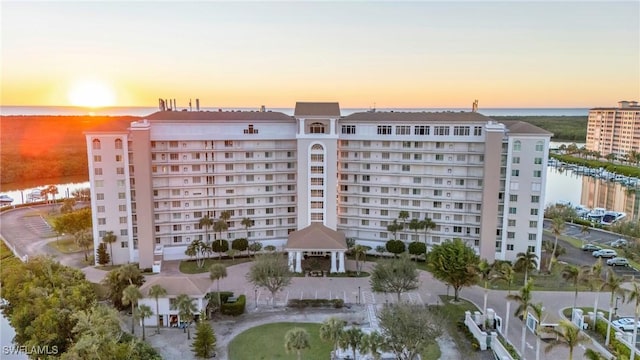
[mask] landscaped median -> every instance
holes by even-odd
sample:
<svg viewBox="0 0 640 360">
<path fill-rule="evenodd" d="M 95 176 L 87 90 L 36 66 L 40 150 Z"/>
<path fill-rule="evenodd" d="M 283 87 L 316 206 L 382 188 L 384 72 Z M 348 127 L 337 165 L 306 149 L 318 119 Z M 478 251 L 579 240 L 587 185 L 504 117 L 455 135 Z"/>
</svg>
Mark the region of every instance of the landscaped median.
<svg viewBox="0 0 640 360">
<path fill-rule="evenodd" d="M 598 316 L 596 322 L 596 326 L 594 330 L 591 325 L 593 320 L 589 315 L 585 315 L 585 321 L 588 321 L 588 325 L 584 331 L 593 341 L 598 343 L 599 347 L 607 351 L 621 359 L 628 359 L 631 352 L 630 348 L 626 344 L 619 340 L 615 333 L 620 332 L 613 326 L 608 326 L 609 311 L 603 311 L 599 309 L 597 313 L 603 313 L 602 317 Z M 572 308 L 566 308 L 562 310 L 562 315 L 568 319 L 572 319 Z M 591 307 L 576 308 L 582 310 L 582 314 L 592 314 L 594 309 Z M 610 342 L 608 346 L 605 345 L 606 341 L 607 327 L 611 328 L 609 336 Z"/>
</svg>

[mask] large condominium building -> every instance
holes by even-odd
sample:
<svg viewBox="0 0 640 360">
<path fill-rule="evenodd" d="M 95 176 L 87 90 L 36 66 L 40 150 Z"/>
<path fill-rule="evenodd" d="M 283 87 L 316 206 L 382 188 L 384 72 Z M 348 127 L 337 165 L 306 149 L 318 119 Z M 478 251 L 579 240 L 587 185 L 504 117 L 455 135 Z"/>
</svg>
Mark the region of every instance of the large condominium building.
<svg viewBox="0 0 640 360">
<path fill-rule="evenodd" d="M 604 108 L 594 108 L 589 111 L 586 145 L 587 150 L 599 152 L 603 156 L 610 154 L 614 154 L 620 158 L 628 155 L 633 151 L 640 152 L 640 107 L 636 101 L 619 101 L 618 107 Z"/>
<path fill-rule="evenodd" d="M 113 248 L 114 263 L 139 262 L 141 268 L 149 268 L 163 260 L 186 258 L 185 249 L 194 240 L 234 239 L 248 236 L 250 240 L 283 248 L 291 232 L 312 226 L 314 230 L 297 234 L 322 234 L 319 224 L 375 249 L 394 237 L 408 241 L 425 241 L 431 246 L 453 238 L 462 238 L 485 259 L 514 260 L 517 253 L 531 250 L 540 257 L 548 150 L 550 133 L 526 123 L 515 121 L 497 122 L 476 112 L 360 112 L 342 117 L 338 103 L 297 103 L 293 116 L 271 111 L 162 111 L 154 113 L 118 132 L 94 132 L 86 134 L 92 194 L 93 231 L 96 247 L 106 232 L 111 231 L 119 237 Z M 402 210 L 410 216 L 405 220 L 430 218 L 437 226 L 427 232 L 405 229 L 392 233 L 386 227 L 398 219 Z M 206 216 L 217 219 L 224 210 L 230 212 L 229 229 L 221 233 L 199 226 L 200 219 Z M 241 224 L 242 218 L 250 218 L 252 226 L 247 228 Z"/>
</svg>

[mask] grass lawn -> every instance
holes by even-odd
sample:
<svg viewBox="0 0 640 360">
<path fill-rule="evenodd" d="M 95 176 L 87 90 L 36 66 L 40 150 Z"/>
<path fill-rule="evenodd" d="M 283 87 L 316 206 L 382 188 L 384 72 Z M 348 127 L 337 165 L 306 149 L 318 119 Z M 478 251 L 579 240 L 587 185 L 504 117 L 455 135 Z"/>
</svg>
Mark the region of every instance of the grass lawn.
<svg viewBox="0 0 640 360">
<path fill-rule="evenodd" d="M 254 258 L 244 257 L 236 257 L 234 261 L 230 258 L 225 258 L 223 257 L 221 261 L 217 258 L 206 259 L 202 268 L 199 268 L 195 260 L 185 260 L 181 261 L 179 268 L 181 273 L 189 274 L 193 274 L 204 273 L 209 271 L 209 267 L 213 264 L 218 263 L 224 264 L 226 267 L 252 261 Z"/>
<path fill-rule="evenodd" d="M 470 341 L 457 328 L 457 323 L 460 321 L 464 321 L 465 311 L 470 311 L 472 312 L 478 310 L 476 306 L 465 300 L 461 300 L 456 303 L 452 302 L 454 298 L 453 296 L 440 295 L 439 297 L 441 302 L 441 313 L 445 319 L 443 325 L 455 343 L 456 343 L 459 350 L 463 356 L 466 354 L 470 355 L 476 352 L 471 346 Z"/>
<path fill-rule="evenodd" d="M 284 347 L 284 334 L 290 329 L 296 327 L 301 327 L 308 331 L 310 335 L 310 349 L 302 351 L 302 359 L 328 359 L 333 345 L 321 341 L 319 335 L 320 323 L 284 323 L 277 323 L 267 324 L 249 329 L 238 335 L 229 345 L 229 360 L 236 360 L 252 359 L 257 360 L 270 360 L 289 359 L 294 360 L 297 358 L 295 353 L 287 354 Z"/>
<path fill-rule="evenodd" d="M 75 253 L 85 251 L 76 245 L 74 239 L 70 237 L 66 238 L 61 238 L 58 240 L 49 242 L 48 245 L 53 248 L 64 254 Z M 91 254 L 94 251 L 92 246 L 87 252 Z"/>
</svg>

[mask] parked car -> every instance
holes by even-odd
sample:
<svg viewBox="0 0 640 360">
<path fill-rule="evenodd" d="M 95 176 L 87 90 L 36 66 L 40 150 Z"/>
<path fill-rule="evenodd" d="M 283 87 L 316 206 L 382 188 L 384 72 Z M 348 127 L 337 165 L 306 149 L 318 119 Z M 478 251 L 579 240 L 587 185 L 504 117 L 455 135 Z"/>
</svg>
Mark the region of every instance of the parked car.
<svg viewBox="0 0 640 360">
<path fill-rule="evenodd" d="M 628 243 L 626 239 L 618 238 L 620 239 L 614 240 L 615 241 L 611 242 L 611 246 L 617 248 L 624 247 L 628 245 Z"/>
<path fill-rule="evenodd" d="M 603 249 L 599 246 L 592 244 L 589 243 L 582 246 L 582 250 L 585 251 L 590 251 L 592 252 L 595 251 Z"/>
<path fill-rule="evenodd" d="M 633 331 L 634 329 L 634 319 L 632 318 L 622 318 L 611 322 L 613 326 L 618 329 L 624 331 Z M 640 325 L 638 325 L 638 328 L 640 328 Z"/>
<path fill-rule="evenodd" d="M 610 259 L 609 259 L 606 261 L 607 265 L 614 266 L 628 266 L 630 265 L 627 259 L 622 257 L 615 257 Z"/>
<path fill-rule="evenodd" d="M 603 249 L 595 251 L 591 254 L 595 257 L 608 258 L 612 258 L 617 257 L 617 253 L 615 250 L 609 249 Z"/>
</svg>

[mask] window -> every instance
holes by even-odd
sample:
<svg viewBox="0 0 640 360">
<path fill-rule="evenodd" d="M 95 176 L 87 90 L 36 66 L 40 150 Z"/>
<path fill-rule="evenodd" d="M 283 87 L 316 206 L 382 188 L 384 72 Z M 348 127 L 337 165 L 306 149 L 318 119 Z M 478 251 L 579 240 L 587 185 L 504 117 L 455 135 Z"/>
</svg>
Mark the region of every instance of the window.
<svg viewBox="0 0 640 360">
<path fill-rule="evenodd" d="M 444 155 L 442 154 L 436 154 L 435 156 L 435 160 L 438 161 L 443 161 L 444 159 Z"/>
<path fill-rule="evenodd" d="M 119 223 L 122 224 L 127 224 L 127 217 L 125 216 L 123 217 L 119 217 Z"/>
<path fill-rule="evenodd" d="M 233 159 L 233 153 L 229 152 L 225 152 L 225 159 Z"/>
<path fill-rule="evenodd" d="M 454 126 L 454 136 L 469 136 L 470 134 L 470 127 L 468 126 Z"/>
<path fill-rule="evenodd" d="M 513 151 L 521 151 L 521 142 L 518 140 L 516 140 L 513 144 Z"/>
<path fill-rule="evenodd" d="M 233 171 L 234 167 L 234 164 L 225 164 L 225 170 L 228 171 Z"/>
<path fill-rule="evenodd" d="M 539 212 L 540 211 L 536 208 L 532 208 L 531 210 L 530 208 L 530 215 L 534 215 L 537 216 Z"/>
<path fill-rule="evenodd" d="M 517 212 L 517 208 L 515 207 L 509 207 L 509 214 L 516 214 Z"/>
<path fill-rule="evenodd" d="M 531 234 L 528 234 L 528 239 L 531 241 L 533 241 L 537 239 L 537 234 L 533 233 L 529 233 Z"/>
<path fill-rule="evenodd" d="M 443 191 L 441 190 L 434 190 L 433 193 L 434 196 L 441 196 L 443 195 Z"/>
<path fill-rule="evenodd" d="M 455 185 L 458 186 L 464 186 L 465 183 L 464 179 L 456 179 L 455 181 Z"/>
<path fill-rule="evenodd" d="M 413 183 L 416 184 L 420 184 L 421 182 L 421 178 L 419 177 L 414 177 L 413 179 Z"/>
<path fill-rule="evenodd" d="M 509 200 L 509 201 L 514 202 L 516 202 L 518 198 L 518 196 L 516 195 L 510 195 Z"/>
<path fill-rule="evenodd" d="M 410 171 L 410 165 L 402 165 L 402 171 Z"/>
<path fill-rule="evenodd" d="M 433 207 L 436 208 L 442 208 L 442 202 L 438 201 L 434 201 L 433 203 Z"/>
<path fill-rule="evenodd" d="M 310 133 L 314 134 L 324 134 L 325 132 L 325 127 L 322 123 L 316 122 L 310 124 Z"/>
<path fill-rule="evenodd" d="M 105 211 L 105 206 L 101 205 L 97 206 L 97 212 L 100 213 L 104 213 Z"/>
<path fill-rule="evenodd" d="M 362 192 L 365 193 L 369 193 L 370 191 L 370 187 L 368 186 L 363 186 L 362 188 Z"/>
<path fill-rule="evenodd" d="M 537 228 L 538 222 L 539 221 L 529 221 L 529 227 L 532 228 Z"/>
<path fill-rule="evenodd" d="M 104 193 L 97 193 L 96 195 L 96 199 L 99 200 L 104 200 Z"/>
<path fill-rule="evenodd" d="M 120 242 L 121 248 L 128 248 L 128 242 L 126 241 L 122 241 Z"/>
<path fill-rule="evenodd" d="M 482 127 L 478 126 L 475 126 L 474 129 L 474 136 L 481 136 L 482 134 Z"/>
<path fill-rule="evenodd" d="M 389 199 L 385 198 L 381 199 L 380 200 L 380 204 L 383 205 L 388 205 L 389 203 Z"/>
<path fill-rule="evenodd" d="M 100 150 L 101 148 L 101 144 L 100 140 L 96 139 L 95 138 L 92 142 L 92 149 L 95 150 Z"/>
<path fill-rule="evenodd" d="M 541 172 L 542 174 L 541 170 L 534 170 L 533 173 L 533 177 L 538 178 L 542 177 L 541 176 Z"/>
<path fill-rule="evenodd" d="M 541 141 L 540 141 L 536 143 L 535 150 L 539 152 L 543 151 L 544 149 L 544 143 Z"/>
<path fill-rule="evenodd" d="M 106 218 L 98 218 L 98 225 L 106 225 Z"/>
<path fill-rule="evenodd" d="M 450 127 L 448 126 L 434 126 L 434 135 L 439 136 L 448 136 L 450 131 Z"/>
<path fill-rule="evenodd" d="M 520 157 L 513 157 L 512 159 L 512 163 L 515 164 L 519 164 L 520 162 Z"/>
<path fill-rule="evenodd" d="M 403 125 L 400 125 L 396 126 L 396 135 L 410 135 L 410 131 L 411 127 L 409 126 Z"/>
<path fill-rule="evenodd" d="M 511 176 L 516 177 L 520 176 L 519 175 L 519 170 L 517 169 L 512 169 Z"/>
<path fill-rule="evenodd" d="M 412 193 L 414 194 L 412 195 L 419 195 L 421 194 L 421 190 L 419 189 L 413 189 Z"/>
<path fill-rule="evenodd" d="M 382 187 L 381 189 L 381 193 L 384 194 L 388 194 L 389 192 L 389 188 L 387 187 Z"/>
<path fill-rule="evenodd" d="M 509 219 L 508 222 L 508 226 L 512 226 L 510 227 L 516 226 L 516 220 L 514 219 Z"/>
<path fill-rule="evenodd" d="M 429 126 L 419 125 L 414 127 L 414 135 L 429 135 Z"/>
<path fill-rule="evenodd" d="M 342 125 L 341 130 L 342 134 L 355 134 L 356 132 L 356 130 L 355 125 Z"/>
<path fill-rule="evenodd" d="M 94 168 L 94 174 L 97 175 L 101 175 L 103 174 L 102 169 L 103 168 Z"/>
<path fill-rule="evenodd" d="M 534 164 L 540 165 L 541 163 L 542 165 L 542 158 L 536 157 L 534 160 Z"/>
<path fill-rule="evenodd" d="M 224 146 L 227 147 L 233 147 L 233 141 L 229 140 L 225 140 L 224 142 Z"/>
<path fill-rule="evenodd" d="M 531 197 L 531 202 L 534 203 L 539 203 L 540 197 L 541 196 L 534 195 L 532 196 Z"/>
<path fill-rule="evenodd" d="M 378 125 L 377 128 L 377 134 L 380 135 L 388 135 L 392 134 L 392 126 L 390 125 Z"/>
<path fill-rule="evenodd" d="M 454 204 L 454 209 L 461 210 L 463 210 L 463 203 L 457 202 L 455 203 Z"/>
<path fill-rule="evenodd" d="M 383 216 L 388 216 L 388 210 L 384 209 L 380 211 L 380 215 Z"/>
<path fill-rule="evenodd" d="M 507 250 L 509 251 L 513 251 L 514 249 L 514 245 L 512 244 L 507 244 Z"/>
<path fill-rule="evenodd" d="M 414 160 L 422 160 L 422 154 L 418 153 L 414 154 Z"/>
<path fill-rule="evenodd" d="M 123 167 L 119 167 L 116 169 L 116 173 L 119 175 L 124 175 L 124 169 Z"/>
</svg>

